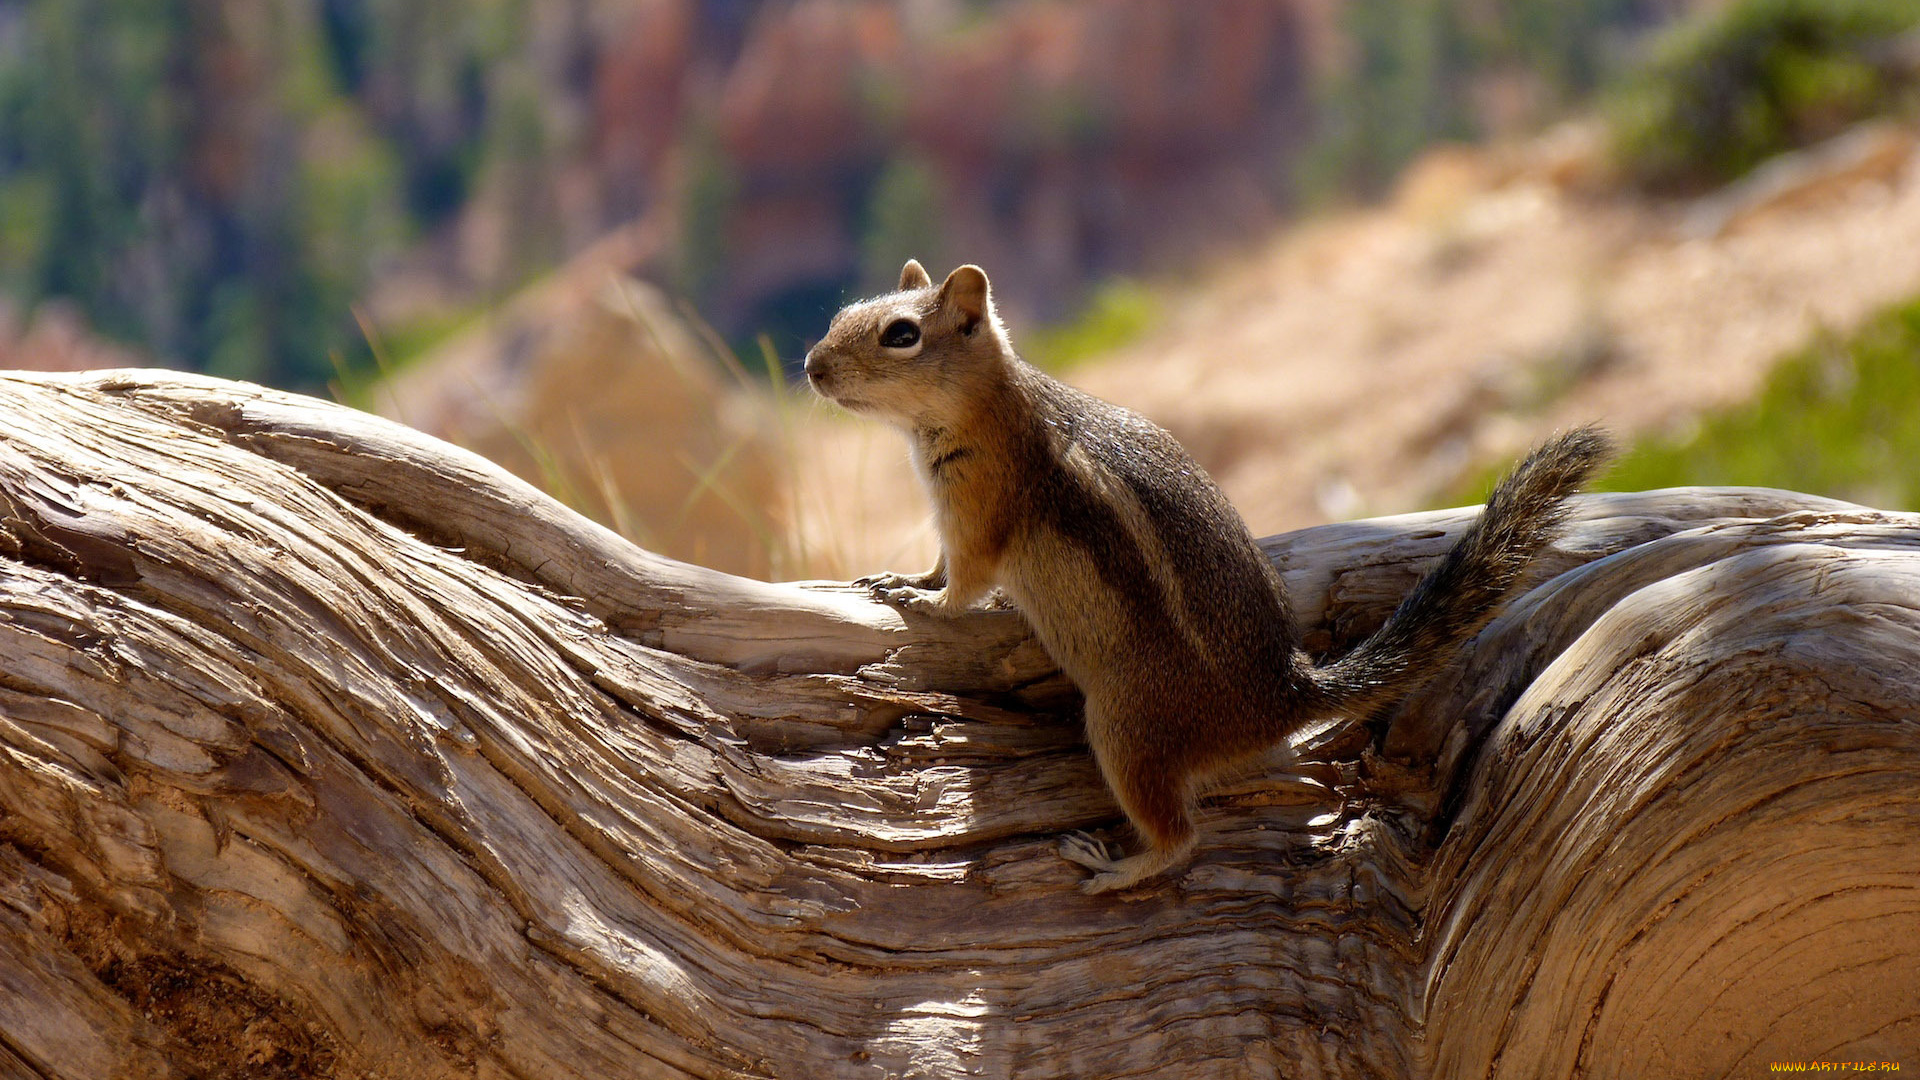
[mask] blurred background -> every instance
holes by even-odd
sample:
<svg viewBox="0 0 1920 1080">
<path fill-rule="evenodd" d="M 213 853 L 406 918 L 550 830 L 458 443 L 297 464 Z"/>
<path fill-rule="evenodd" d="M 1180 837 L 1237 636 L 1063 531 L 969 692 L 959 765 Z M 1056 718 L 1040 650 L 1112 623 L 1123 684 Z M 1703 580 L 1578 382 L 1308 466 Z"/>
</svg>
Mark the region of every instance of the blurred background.
<svg viewBox="0 0 1920 1080">
<path fill-rule="evenodd" d="M 921 568 L 935 548 L 898 436 L 815 403 L 789 377 L 842 302 L 888 288 L 910 255 L 939 275 L 961 261 L 984 265 L 1023 355 L 1074 383 L 1146 413 L 1185 441 L 1263 535 L 1334 519 L 1476 500 L 1500 466 L 1553 428 L 1598 419 L 1635 445 L 1609 486 L 1735 483 L 1788 487 L 1909 510 L 1920 498 L 1920 0 L 297 0 L 0 0 L 0 368 L 168 365 L 332 396 L 475 448 L 650 548 L 732 571 L 779 578 Z"/>
</svg>

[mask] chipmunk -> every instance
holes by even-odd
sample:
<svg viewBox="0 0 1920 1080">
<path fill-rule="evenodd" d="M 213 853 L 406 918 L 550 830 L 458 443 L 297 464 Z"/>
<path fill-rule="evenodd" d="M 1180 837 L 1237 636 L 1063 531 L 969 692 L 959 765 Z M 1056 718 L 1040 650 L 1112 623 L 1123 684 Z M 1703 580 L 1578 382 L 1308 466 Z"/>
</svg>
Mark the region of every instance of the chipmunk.
<svg viewBox="0 0 1920 1080">
<path fill-rule="evenodd" d="M 1283 582 L 1223 493 L 1171 435 L 1139 415 L 1058 382 L 1019 359 L 994 308 L 988 276 L 976 265 L 958 267 L 937 288 L 918 261 L 908 261 L 893 293 L 845 307 L 804 360 L 807 380 L 819 394 L 854 412 L 874 415 L 906 432 L 914 464 L 934 507 L 942 554 L 925 574 L 884 573 L 860 580 L 876 599 L 912 612 L 957 616 L 998 586 L 1028 620 L 1042 645 L 1084 695 L 1086 732 L 1101 773 L 1147 849 L 1117 860 L 1089 836 L 1074 834 L 1061 843 L 1062 856 L 1095 872 L 1081 887 L 1089 894 L 1127 888 L 1185 862 L 1196 842 L 1191 806 L 1198 785 L 1237 763 L 1262 754 L 1308 723 L 1336 714 L 1359 717 L 1403 697 L 1444 666 L 1492 616 L 1534 554 L 1555 535 L 1565 515 L 1565 503 L 1610 453 L 1608 438 L 1594 428 L 1577 429 L 1538 448 L 1495 488 L 1481 517 L 1373 635 L 1337 661 L 1317 666 L 1302 650 Z"/>
</svg>

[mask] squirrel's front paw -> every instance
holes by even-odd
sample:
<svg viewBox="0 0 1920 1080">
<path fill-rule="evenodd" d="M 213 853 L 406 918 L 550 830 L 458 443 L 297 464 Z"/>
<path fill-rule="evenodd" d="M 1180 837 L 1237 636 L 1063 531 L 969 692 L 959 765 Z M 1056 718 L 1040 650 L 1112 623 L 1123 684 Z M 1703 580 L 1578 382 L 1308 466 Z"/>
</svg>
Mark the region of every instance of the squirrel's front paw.
<svg viewBox="0 0 1920 1080">
<path fill-rule="evenodd" d="M 887 585 L 869 585 L 870 594 L 877 600 L 895 608 L 920 614 L 942 616 L 949 613 L 944 601 L 945 597 L 944 590 L 930 590 L 909 584 Z"/>
<path fill-rule="evenodd" d="M 905 574 L 894 572 L 884 572 L 856 579 L 853 584 L 859 587 L 865 587 L 874 599 L 898 609 L 933 615 L 949 614 L 944 586 L 944 577 L 935 573 Z"/>
</svg>

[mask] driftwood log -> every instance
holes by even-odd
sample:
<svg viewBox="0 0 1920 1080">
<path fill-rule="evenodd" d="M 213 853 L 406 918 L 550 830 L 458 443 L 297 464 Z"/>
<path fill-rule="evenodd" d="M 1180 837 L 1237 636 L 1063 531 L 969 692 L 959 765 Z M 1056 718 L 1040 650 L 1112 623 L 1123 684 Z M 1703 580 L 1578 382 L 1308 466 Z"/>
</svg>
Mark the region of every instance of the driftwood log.
<svg viewBox="0 0 1920 1080">
<path fill-rule="evenodd" d="M 1009 611 L 944 623 L 909 622 L 843 585 L 753 583 L 641 552 L 473 456 L 369 415 L 253 387 L 154 371 L 0 378 L 0 1076 L 80 1080 L 126 1077 L 1592 1077 L 1760 1075 L 1771 1061 L 1920 1061 L 1920 521 L 1808 496 L 1745 488 L 1589 496 L 1529 588 L 1446 675 L 1390 715 L 1331 726 L 1302 740 L 1299 774 L 1248 775 L 1210 798 L 1193 866 L 1132 896 L 1084 897 L 1054 848 L 1065 829 L 1121 827 L 1079 738 L 1072 694 Z M 1374 626 L 1467 520 L 1466 509 L 1311 529 L 1267 541 L 1317 649 L 1338 650 Z"/>
</svg>

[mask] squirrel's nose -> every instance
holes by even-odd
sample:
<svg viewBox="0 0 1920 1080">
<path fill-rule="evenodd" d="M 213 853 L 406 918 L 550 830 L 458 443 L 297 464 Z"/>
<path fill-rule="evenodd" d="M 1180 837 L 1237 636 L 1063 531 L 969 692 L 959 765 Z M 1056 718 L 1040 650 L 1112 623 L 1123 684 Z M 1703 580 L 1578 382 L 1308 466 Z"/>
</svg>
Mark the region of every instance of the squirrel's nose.
<svg viewBox="0 0 1920 1080">
<path fill-rule="evenodd" d="M 827 374 L 827 363 L 820 349 L 817 345 L 808 351 L 804 362 L 803 371 L 810 381 L 817 383 L 824 380 Z"/>
</svg>

